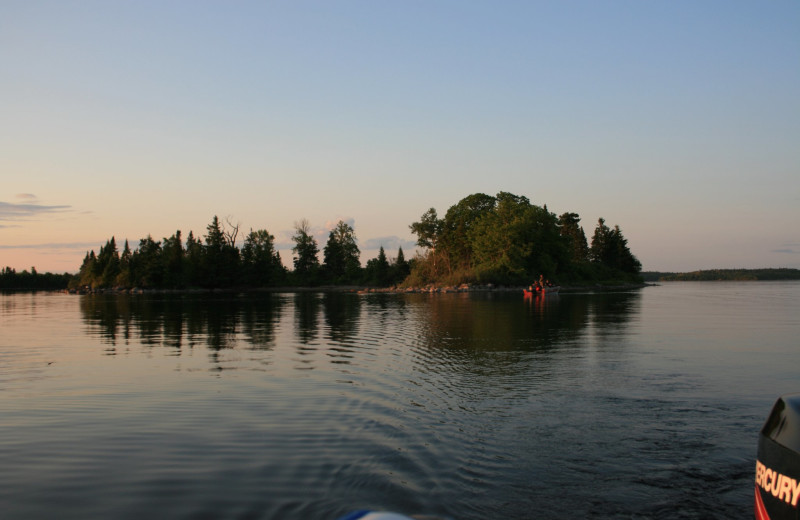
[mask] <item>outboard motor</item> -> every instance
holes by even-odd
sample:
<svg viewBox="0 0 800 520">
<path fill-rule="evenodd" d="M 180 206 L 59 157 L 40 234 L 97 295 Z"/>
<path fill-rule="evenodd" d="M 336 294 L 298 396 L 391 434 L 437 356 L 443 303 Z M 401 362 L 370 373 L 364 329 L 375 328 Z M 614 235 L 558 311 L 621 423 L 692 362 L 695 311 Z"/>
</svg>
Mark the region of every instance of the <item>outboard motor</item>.
<svg viewBox="0 0 800 520">
<path fill-rule="evenodd" d="M 759 435 L 755 480 L 755 519 L 760 520 L 800 520 L 800 447 L 800 393 L 781 396 L 775 404 Z"/>
</svg>

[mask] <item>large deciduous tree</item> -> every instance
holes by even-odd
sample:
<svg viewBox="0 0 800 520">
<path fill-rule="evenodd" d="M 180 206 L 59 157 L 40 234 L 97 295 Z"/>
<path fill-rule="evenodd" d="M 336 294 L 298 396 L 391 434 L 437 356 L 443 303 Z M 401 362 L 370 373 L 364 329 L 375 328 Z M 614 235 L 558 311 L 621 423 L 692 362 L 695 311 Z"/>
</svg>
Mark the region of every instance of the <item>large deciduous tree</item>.
<svg viewBox="0 0 800 520">
<path fill-rule="evenodd" d="M 473 246 L 469 238 L 469 234 L 477 222 L 494 209 L 497 202 L 496 198 L 482 193 L 477 193 L 468 196 L 449 208 L 442 223 L 442 227 L 440 243 L 443 250 L 445 251 L 449 269 L 468 269 L 472 268 Z"/>
<path fill-rule="evenodd" d="M 262 287 L 277 281 L 282 277 L 283 267 L 279 254 L 274 247 L 274 236 L 263 229 L 255 231 L 251 230 L 245 239 L 242 251 L 242 267 L 243 281 L 249 285 Z"/>
<path fill-rule="evenodd" d="M 420 217 L 420 222 L 415 222 L 410 225 L 411 232 L 417 235 L 417 245 L 421 247 L 435 251 L 438 242 L 443 228 L 443 222 L 439 219 L 435 208 L 431 208 Z"/>
<path fill-rule="evenodd" d="M 431 270 L 426 277 L 434 277 L 438 276 L 437 263 L 437 248 L 443 229 L 443 221 L 439 219 L 436 209 L 432 207 L 421 216 L 420 221 L 412 223 L 410 227 L 413 234 L 417 235 L 417 245 L 425 249 L 427 258 L 425 264 L 430 263 Z"/>
<path fill-rule="evenodd" d="M 476 270 L 479 277 L 488 277 L 508 282 L 523 282 L 536 274 L 544 274 L 551 278 L 558 274 L 560 266 L 567 260 L 564 240 L 559 236 L 556 216 L 546 209 L 532 204 L 526 197 L 503 192 L 496 196 L 497 204 L 493 211 L 487 213 L 475 223 L 469 234 L 474 250 Z"/>
<path fill-rule="evenodd" d="M 446 267 L 445 275 L 451 284 L 473 279 L 506 283 L 524 282 L 541 273 L 553 278 L 566 269 L 570 261 L 567 239 L 559 234 L 558 218 L 544 207 L 533 205 L 526 197 L 500 191 L 494 198 L 480 192 L 464 198 L 448 210 L 444 220 L 439 220 L 433 208 L 425 213 L 420 221 L 413 224 L 411 228 L 418 236 L 417 244 L 430 250 L 428 257 L 412 271 L 412 279 L 422 281 L 442 278 L 436 269 L 429 270 L 430 258 L 444 260 Z"/>
<path fill-rule="evenodd" d="M 356 281 L 360 275 L 360 252 L 354 230 L 350 225 L 340 220 L 334 228 L 330 231 L 328 240 L 323 252 L 324 254 L 323 269 L 325 278 L 331 283 L 350 283 Z"/>
</svg>

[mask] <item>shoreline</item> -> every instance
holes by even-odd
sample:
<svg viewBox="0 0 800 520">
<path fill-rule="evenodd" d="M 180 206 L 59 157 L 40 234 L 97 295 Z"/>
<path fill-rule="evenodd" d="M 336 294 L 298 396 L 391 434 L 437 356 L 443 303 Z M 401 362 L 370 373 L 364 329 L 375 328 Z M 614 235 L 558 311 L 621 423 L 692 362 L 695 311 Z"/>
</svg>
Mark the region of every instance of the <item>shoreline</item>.
<svg viewBox="0 0 800 520">
<path fill-rule="evenodd" d="M 134 295 L 161 294 L 219 294 L 242 293 L 301 293 L 308 292 L 331 293 L 380 294 L 441 294 L 464 293 L 481 293 L 494 292 L 503 293 L 522 292 L 525 286 L 474 285 L 464 284 L 457 286 L 440 286 L 431 284 L 420 287 L 388 287 L 384 288 L 355 285 L 341 286 L 317 286 L 313 287 L 287 286 L 256 288 L 243 287 L 206 289 L 202 288 L 167 289 L 129 288 L 103 288 L 91 289 L 87 288 L 56 290 L 60 292 L 77 295 L 123 294 Z M 560 286 L 559 293 L 599 292 L 640 289 L 650 286 L 657 286 L 658 284 L 646 283 L 577 285 L 573 286 Z"/>
</svg>

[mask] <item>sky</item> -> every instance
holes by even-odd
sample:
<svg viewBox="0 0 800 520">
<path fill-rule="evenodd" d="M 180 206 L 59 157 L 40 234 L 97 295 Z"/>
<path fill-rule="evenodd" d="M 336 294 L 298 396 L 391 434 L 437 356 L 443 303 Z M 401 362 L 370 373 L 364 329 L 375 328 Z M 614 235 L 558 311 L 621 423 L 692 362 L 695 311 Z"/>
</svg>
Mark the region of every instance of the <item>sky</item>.
<svg viewBox="0 0 800 520">
<path fill-rule="evenodd" d="M 716 0 L 686 2 L 573 0 L 557 1 L 370 0 L 356 1 L 69 1 L 1 0 L 0 5 L 0 267 L 75 273 L 88 250 L 97 250 L 112 236 L 135 247 L 147 234 L 158 240 L 180 231 L 202 237 L 215 214 L 241 229 L 268 229 L 290 268 L 294 223 L 307 219 L 323 249 L 329 229 L 341 219 L 354 227 L 364 264 L 382 245 L 391 258 L 400 246 L 411 258 L 416 242 L 408 227 L 432 206 L 440 216 L 468 194 L 511 192 L 555 213 L 577 212 L 588 238 L 602 216 L 610 227 L 617 224 L 646 271 L 684 271 L 719 268 L 800 267 L 800 2 Z"/>
</svg>

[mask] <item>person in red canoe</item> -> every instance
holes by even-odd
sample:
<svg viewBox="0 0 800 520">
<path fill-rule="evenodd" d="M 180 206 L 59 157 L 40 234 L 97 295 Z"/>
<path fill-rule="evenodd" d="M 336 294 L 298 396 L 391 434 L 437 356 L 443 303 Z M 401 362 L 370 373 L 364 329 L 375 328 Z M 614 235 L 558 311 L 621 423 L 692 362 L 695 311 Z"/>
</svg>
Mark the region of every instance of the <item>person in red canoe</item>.
<svg viewBox="0 0 800 520">
<path fill-rule="evenodd" d="M 541 291 L 544 286 L 543 283 L 543 275 L 540 274 L 539 280 L 535 282 L 528 287 L 529 292 L 534 293 L 532 292 L 537 292 Z"/>
</svg>

